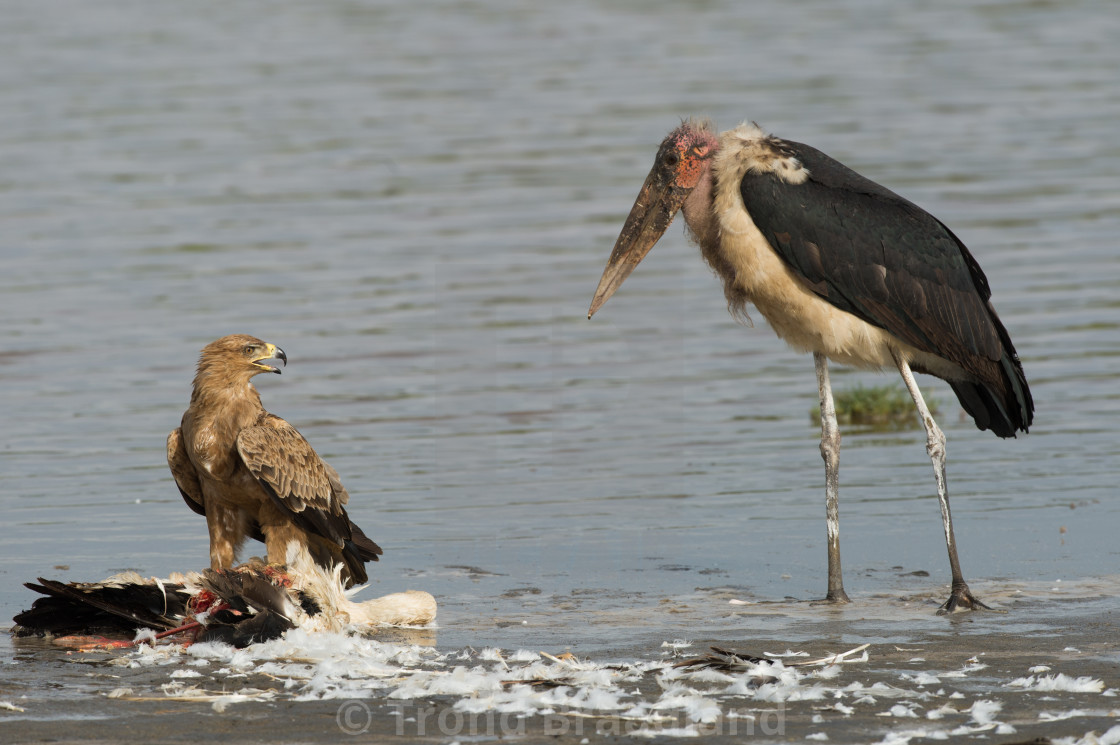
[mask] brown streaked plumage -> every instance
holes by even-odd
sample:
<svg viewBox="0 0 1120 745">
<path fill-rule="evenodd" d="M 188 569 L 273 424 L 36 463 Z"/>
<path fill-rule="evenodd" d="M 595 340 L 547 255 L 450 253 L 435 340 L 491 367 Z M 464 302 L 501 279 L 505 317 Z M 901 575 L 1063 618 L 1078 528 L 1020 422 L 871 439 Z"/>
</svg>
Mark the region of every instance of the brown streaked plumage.
<svg viewBox="0 0 1120 745">
<path fill-rule="evenodd" d="M 248 335 L 229 335 L 207 345 L 200 354 L 190 405 L 182 419 L 181 426 L 170 433 L 167 442 L 168 463 L 177 485 L 189 508 L 206 517 L 210 540 L 211 569 L 220 570 L 233 567 L 238 550 L 248 537 L 265 542 L 270 563 L 286 563 L 293 547 L 326 568 L 341 564 L 348 586 L 368 580 L 363 563 L 376 560 L 383 551 L 350 520 L 344 507 L 350 498 L 335 470 L 321 459 L 303 436 L 284 420 L 266 411 L 250 378 L 264 372 L 280 373 L 279 369 L 265 361 L 280 360 L 286 364 L 286 354 L 276 346 Z"/>
<path fill-rule="evenodd" d="M 838 473 L 840 440 L 828 370 L 828 360 L 870 369 L 897 367 L 914 401 L 927 434 L 927 451 L 933 464 L 952 577 L 952 589 L 943 611 L 985 607 L 971 593 L 959 566 L 945 479 L 945 437 L 929 412 L 911 371 L 928 373 L 946 380 L 978 427 L 1005 438 L 1027 431 L 1033 420 L 1034 402 L 1012 341 L 991 304 L 988 281 L 970 251 L 944 224 L 912 203 L 809 146 L 767 135 L 755 124 L 745 124 L 717 135 L 706 122 L 688 121 L 666 136 L 616 243 L 591 304 L 589 318 L 608 300 L 663 234 L 679 210 L 704 257 L 721 278 L 730 310 L 740 315 L 749 301 L 761 312 L 777 334 L 795 348 L 813 352 L 821 406 L 821 452 L 825 463 L 829 601 L 846 603 L 839 556 Z"/>
</svg>

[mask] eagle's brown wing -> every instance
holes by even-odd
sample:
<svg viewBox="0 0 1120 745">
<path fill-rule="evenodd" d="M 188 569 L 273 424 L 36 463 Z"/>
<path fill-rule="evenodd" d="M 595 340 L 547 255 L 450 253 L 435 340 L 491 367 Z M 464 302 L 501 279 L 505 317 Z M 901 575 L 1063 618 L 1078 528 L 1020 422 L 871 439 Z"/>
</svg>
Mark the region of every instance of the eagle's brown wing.
<svg viewBox="0 0 1120 745">
<path fill-rule="evenodd" d="M 335 515 L 341 514 L 341 502 L 334 494 L 325 464 L 303 436 L 286 421 L 272 415 L 265 415 L 253 426 L 242 429 L 237 438 L 237 448 L 242 460 L 251 473 L 277 497 L 281 506 L 293 513 L 302 513 L 309 508 Z"/>
<path fill-rule="evenodd" d="M 357 524 L 350 521 L 349 525 L 352 532 L 351 540 L 353 544 L 353 553 L 357 554 L 358 558 L 363 561 L 378 561 L 378 556 L 384 553 L 378 545 L 368 538 Z M 341 483 L 340 478 L 336 470 L 324 461 L 321 461 L 326 470 L 328 479 L 335 494 L 341 504 L 347 504 L 349 500 L 349 494 Z"/>
<path fill-rule="evenodd" d="M 178 488 L 189 508 L 198 514 L 205 515 L 205 510 L 201 487 L 196 470 L 189 458 L 182 437 L 181 428 L 176 428 L 169 435 L 167 439 L 167 456 L 168 464 Z"/>
<path fill-rule="evenodd" d="M 326 470 L 326 474 L 332 489 L 340 504 L 344 505 L 348 503 L 349 499 L 349 494 L 341 482 L 338 472 L 331 466 L 324 461 L 320 461 Z"/>
<path fill-rule="evenodd" d="M 349 499 L 339 480 L 337 472 L 322 460 L 302 435 L 283 419 L 267 413 L 255 426 L 244 428 L 237 437 L 237 448 L 245 465 L 270 494 L 277 505 L 292 516 L 295 523 L 307 532 L 328 540 L 356 561 L 347 561 L 356 576 L 362 576 L 361 565 L 363 561 L 375 560 L 382 551 L 350 520 L 343 506 Z"/>
</svg>

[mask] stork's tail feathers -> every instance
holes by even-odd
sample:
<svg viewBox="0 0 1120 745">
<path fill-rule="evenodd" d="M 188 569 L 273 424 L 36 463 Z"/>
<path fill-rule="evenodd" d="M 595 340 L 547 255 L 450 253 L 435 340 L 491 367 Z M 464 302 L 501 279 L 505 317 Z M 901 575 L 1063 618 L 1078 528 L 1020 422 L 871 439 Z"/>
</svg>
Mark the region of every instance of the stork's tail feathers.
<svg viewBox="0 0 1120 745">
<path fill-rule="evenodd" d="M 1018 358 L 1013 350 L 1004 354 L 1000 361 L 1002 380 L 996 385 L 981 382 L 949 381 L 964 410 L 973 418 L 978 428 L 982 430 L 988 429 L 998 436 L 1004 438 L 1015 437 L 1018 431 L 1027 432 L 1033 420 L 1034 408 L 1033 398 Z M 1010 342 L 1001 326 L 1006 343 L 1009 347 Z"/>
</svg>

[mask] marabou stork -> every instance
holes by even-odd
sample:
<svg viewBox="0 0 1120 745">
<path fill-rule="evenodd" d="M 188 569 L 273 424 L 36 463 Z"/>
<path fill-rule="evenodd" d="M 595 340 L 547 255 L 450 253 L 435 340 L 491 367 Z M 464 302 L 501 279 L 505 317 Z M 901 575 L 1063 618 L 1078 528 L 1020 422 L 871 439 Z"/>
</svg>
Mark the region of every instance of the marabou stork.
<svg viewBox="0 0 1120 745">
<path fill-rule="evenodd" d="M 970 593 L 959 566 L 945 481 L 945 439 L 924 401 L 911 371 L 928 373 L 946 380 L 978 427 L 1005 438 L 1027 430 L 1033 419 L 1033 400 L 1013 343 L 991 304 L 989 284 L 974 257 L 949 228 L 921 208 L 809 146 L 769 136 L 755 124 L 744 124 L 716 136 L 707 122 L 686 121 L 661 143 L 653 166 L 622 229 L 591 304 L 589 318 L 605 303 L 664 233 L 679 209 L 704 258 L 721 278 L 731 313 L 742 314 L 748 301 L 758 309 L 779 336 L 796 349 L 813 352 L 819 388 L 822 434 L 820 450 L 825 464 L 828 553 L 828 602 L 846 602 L 839 552 L 838 493 L 839 434 L 827 360 L 868 369 L 896 366 L 916 405 L 927 434 L 927 451 L 933 464 L 952 575 L 952 593 L 939 612 L 986 607 Z"/>
</svg>

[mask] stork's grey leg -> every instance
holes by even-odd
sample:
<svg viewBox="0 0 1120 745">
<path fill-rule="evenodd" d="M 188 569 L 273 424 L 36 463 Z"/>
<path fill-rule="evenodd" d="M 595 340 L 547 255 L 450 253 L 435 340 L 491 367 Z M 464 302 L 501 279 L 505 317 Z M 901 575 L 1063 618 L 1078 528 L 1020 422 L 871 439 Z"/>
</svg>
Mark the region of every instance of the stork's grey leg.
<svg viewBox="0 0 1120 745">
<path fill-rule="evenodd" d="M 849 600 L 843 587 L 839 541 L 838 484 L 839 453 L 841 440 L 831 388 L 827 359 L 823 354 L 816 352 L 814 357 L 819 393 L 822 435 L 820 448 L 826 471 L 826 510 L 828 569 L 828 588 L 826 601 L 846 604 Z"/>
<path fill-rule="evenodd" d="M 927 450 L 934 468 L 946 542 L 950 563 L 952 579 L 951 597 L 941 606 L 939 613 L 948 613 L 958 610 L 989 608 L 972 595 L 960 569 L 947 492 L 945 469 L 946 454 L 945 437 L 933 418 L 916 383 L 908 363 L 897 354 L 892 352 L 896 364 L 907 388 L 915 403 L 927 433 Z"/>
</svg>

